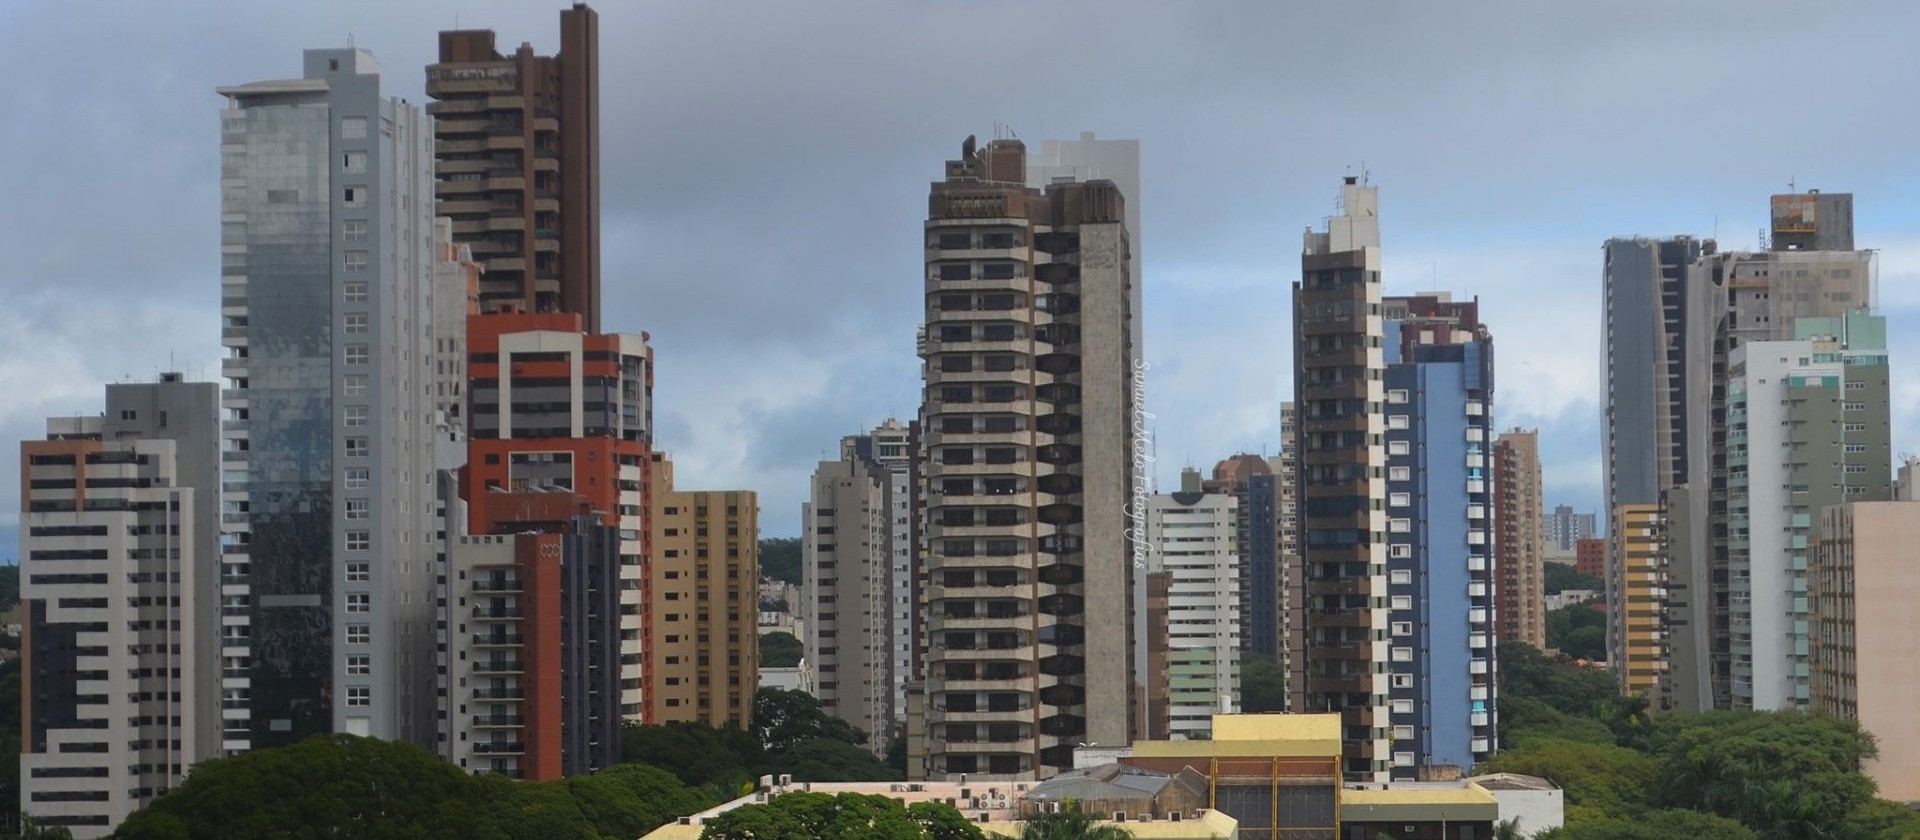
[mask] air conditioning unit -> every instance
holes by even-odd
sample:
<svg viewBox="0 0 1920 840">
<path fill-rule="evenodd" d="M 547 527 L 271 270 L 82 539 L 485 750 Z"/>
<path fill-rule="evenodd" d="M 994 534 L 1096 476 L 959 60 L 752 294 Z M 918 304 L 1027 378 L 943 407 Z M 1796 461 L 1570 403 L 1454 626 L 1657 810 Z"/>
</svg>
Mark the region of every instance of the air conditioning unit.
<svg viewBox="0 0 1920 840">
<path fill-rule="evenodd" d="M 1153 818 L 1151 814 L 1140 814 L 1136 816 L 1136 822 L 1148 823 L 1152 822 Z"/>
</svg>

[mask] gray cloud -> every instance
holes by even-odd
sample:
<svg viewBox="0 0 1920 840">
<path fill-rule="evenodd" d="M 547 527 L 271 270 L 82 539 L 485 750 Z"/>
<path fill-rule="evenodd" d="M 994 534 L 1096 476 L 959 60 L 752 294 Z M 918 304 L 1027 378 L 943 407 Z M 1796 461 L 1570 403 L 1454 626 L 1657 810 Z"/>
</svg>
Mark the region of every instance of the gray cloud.
<svg viewBox="0 0 1920 840">
<path fill-rule="evenodd" d="M 1914 275 L 1912 191 L 1910 81 L 1920 66 L 1904 39 L 1920 20 L 1912 4 L 1565 4 L 965 3 L 606 3 L 602 2 L 607 326 L 652 333 L 659 357 L 658 444 L 673 453 L 681 486 L 758 489 L 768 533 L 792 533 L 810 464 L 842 434 L 915 409 L 918 387 L 911 337 L 920 313 L 919 229 L 927 186 L 964 136 L 1005 122 L 1030 141 L 1087 130 L 1143 141 L 1149 385 L 1164 473 L 1238 450 L 1277 447 L 1277 402 L 1288 390 L 1288 284 L 1297 274 L 1298 231 L 1328 213 L 1339 174 L 1365 166 L 1381 184 L 1390 291 L 1443 287 L 1481 296 L 1500 349 L 1501 423 L 1541 426 L 1550 494 L 1597 507 L 1598 243 L 1610 234 L 1689 232 L 1749 243 L 1770 193 L 1798 183 L 1857 193 L 1862 243 L 1887 247 L 1887 282 Z M 149 374 L 170 351 L 182 368 L 217 372 L 217 85 L 295 74 L 301 48 L 354 42 L 378 53 L 393 91 L 418 101 L 438 30 L 458 23 L 552 50 L 558 2 L 70 3 L 36 0 L 0 5 L 0 51 L 40 76 L 0 95 L 0 144 L 10 163 L 0 190 L 0 278 L 12 305 L 0 313 L 0 437 L 34 437 L 42 415 L 97 407 L 100 382 Z M 1898 391 L 1903 429 L 1920 409 L 1920 390 Z M 12 496 L 17 465 L 0 458 L 0 491 Z M 1896 319 L 1920 310 L 1905 294 L 1888 300 Z"/>
</svg>

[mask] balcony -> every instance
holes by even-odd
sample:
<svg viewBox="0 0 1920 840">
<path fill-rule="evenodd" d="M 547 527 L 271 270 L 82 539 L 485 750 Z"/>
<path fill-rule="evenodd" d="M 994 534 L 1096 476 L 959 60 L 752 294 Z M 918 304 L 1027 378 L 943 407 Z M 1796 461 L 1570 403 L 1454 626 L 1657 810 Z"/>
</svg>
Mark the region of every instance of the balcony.
<svg viewBox="0 0 1920 840">
<path fill-rule="evenodd" d="M 480 593 L 518 593 L 522 591 L 521 582 L 517 579 L 509 579 L 499 580 L 475 580 L 472 584 L 472 591 Z"/>
<path fill-rule="evenodd" d="M 524 743 L 516 741 L 495 741 L 475 743 L 472 751 L 477 754 L 504 755 L 515 755 L 524 753 Z"/>
<path fill-rule="evenodd" d="M 519 727 L 524 725 L 524 717 L 520 715 L 477 715 L 472 718 L 472 725 L 476 728 L 502 728 Z"/>
<path fill-rule="evenodd" d="M 519 646 L 524 643 L 524 637 L 519 634 L 491 633 L 472 634 L 472 644 L 477 647 L 504 647 Z"/>
<path fill-rule="evenodd" d="M 506 607 L 494 607 L 481 605 L 473 608 L 472 617 L 479 619 L 518 619 L 524 614 L 518 606 Z"/>
<path fill-rule="evenodd" d="M 480 687 L 473 690 L 473 699 L 478 700 L 519 700 L 524 699 L 524 690 L 519 688 L 506 688 Z"/>
<path fill-rule="evenodd" d="M 522 673 L 524 668 L 523 663 L 517 660 L 503 660 L 501 661 L 481 661 L 473 663 L 473 670 L 477 673 L 506 674 L 515 674 Z"/>
</svg>

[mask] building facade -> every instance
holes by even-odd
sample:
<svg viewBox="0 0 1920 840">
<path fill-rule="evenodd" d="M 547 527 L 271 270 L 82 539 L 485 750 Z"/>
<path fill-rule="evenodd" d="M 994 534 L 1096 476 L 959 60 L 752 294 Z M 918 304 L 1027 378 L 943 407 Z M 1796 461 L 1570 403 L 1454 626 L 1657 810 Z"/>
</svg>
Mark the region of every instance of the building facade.
<svg viewBox="0 0 1920 840">
<path fill-rule="evenodd" d="M 481 266 L 472 256 L 470 247 L 453 242 L 451 221 L 444 217 L 434 218 L 434 251 L 432 303 L 432 339 L 434 343 L 434 375 L 433 386 L 439 454 L 454 456 L 442 459 L 442 466 L 451 469 L 463 464 L 466 446 L 466 407 L 467 365 L 466 328 L 468 318 L 478 313 L 478 294 Z"/>
<path fill-rule="evenodd" d="M 1800 340 L 1748 342 L 1731 351 L 1727 392 L 1729 566 L 1731 574 L 1732 694 L 1734 708 L 1768 710 L 1806 708 L 1812 699 L 1809 585 L 1810 544 L 1818 538 L 1820 511 L 1831 505 L 1892 499 L 1886 319 L 1862 313 L 1838 319 L 1800 317 L 1793 323 Z"/>
<path fill-rule="evenodd" d="M 1241 555 L 1237 564 L 1241 646 L 1247 652 L 1278 661 L 1281 635 L 1281 601 L 1279 593 L 1277 485 L 1272 464 L 1267 458 L 1242 452 L 1217 463 L 1210 478 L 1200 488 L 1206 492 L 1231 496 L 1235 501 L 1235 542 Z"/>
<path fill-rule="evenodd" d="M 221 707 L 217 701 L 222 676 L 215 605 L 220 601 L 218 385 L 186 382 L 169 372 L 157 383 L 108 385 L 104 415 L 48 419 L 46 438 L 21 443 L 22 505 L 20 522 L 21 688 L 20 812 L 42 826 L 65 828 L 78 838 L 104 837 L 127 816 L 179 784 L 194 762 L 220 755 Z"/>
<path fill-rule="evenodd" d="M 560 48 L 555 56 L 538 56 L 524 43 L 512 55 L 500 55 L 490 30 L 459 30 L 440 32 L 438 61 L 426 68 L 426 93 L 436 101 L 427 106 L 436 123 L 438 214 L 451 219 L 455 241 L 470 248 L 485 266 L 477 301 L 484 312 L 579 313 L 588 332 L 600 331 L 598 14 L 581 2 L 560 13 Z"/>
<path fill-rule="evenodd" d="M 1281 438 L 1279 455 L 1272 462 L 1275 483 L 1278 547 L 1276 557 L 1276 585 L 1280 602 L 1280 663 L 1287 680 L 1284 710 L 1289 711 L 1305 708 L 1305 622 L 1303 608 L 1304 590 L 1300 583 L 1304 577 L 1304 569 L 1301 563 L 1297 420 L 1295 404 L 1290 401 L 1281 403 L 1280 419 Z"/>
<path fill-rule="evenodd" d="M 1209 738 L 1214 714 L 1235 711 L 1238 703 L 1242 624 L 1239 564 L 1244 555 L 1237 543 L 1239 497 L 1205 490 L 1196 471 L 1183 472 L 1181 492 L 1153 495 L 1149 500 L 1146 528 L 1148 537 L 1147 574 L 1166 573 L 1168 587 L 1165 619 L 1168 734 L 1175 738 Z"/>
<path fill-rule="evenodd" d="M 970 137 L 932 190 L 924 236 L 926 323 L 922 352 L 925 383 L 920 421 L 928 456 L 920 477 L 926 552 L 924 717 L 909 697 L 909 720 L 925 728 L 925 761 L 909 773 L 1029 778 L 1071 767 L 1075 743 L 1123 743 L 1135 733 L 1132 614 L 1134 539 L 1128 516 L 1145 514 L 1134 470 L 1136 427 L 1145 422 L 1139 407 L 1137 356 L 1124 197 L 1111 180 L 1050 184 L 1044 191 L 1026 187 L 1025 147 L 1016 140 L 997 140 L 978 150 Z"/>
<path fill-rule="evenodd" d="M 1499 435 L 1494 444 L 1495 519 L 1496 525 L 1495 545 L 1499 638 L 1503 641 L 1521 641 L 1540 649 L 1545 648 L 1544 583 L 1544 555 L 1541 543 L 1541 479 L 1537 430 L 1515 429 Z"/>
<path fill-rule="evenodd" d="M 698 721 L 714 726 L 750 727 L 758 683 L 758 494 L 746 490 L 702 491 L 675 489 L 672 470 L 657 453 L 653 522 L 656 551 L 650 574 L 650 608 L 653 618 L 648 646 L 647 723 Z"/>
<path fill-rule="evenodd" d="M 1543 520 L 1545 548 L 1567 551 L 1573 551 L 1580 540 L 1593 538 L 1597 535 L 1595 514 L 1589 513 L 1577 513 L 1568 505 L 1558 505 Z"/>
<path fill-rule="evenodd" d="M 1499 625 L 1495 563 L 1494 408 L 1493 341 L 1478 315 L 1478 301 L 1456 302 L 1443 293 L 1384 299 L 1386 510 L 1389 705 L 1392 736 L 1391 777 L 1404 781 L 1467 772 L 1496 749 L 1495 643 Z"/>
<path fill-rule="evenodd" d="M 1660 505 L 1623 505 L 1616 507 L 1608 531 L 1609 548 L 1607 557 L 1608 665 L 1620 681 L 1623 693 L 1648 697 L 1652 708 L 1661 708 L 1670 657 L 1667 614 L 1666 515 Z"/>
<path fill-rule="evenodd" d="M 318 733 L 339 732 L 431 744 L 435 741 L 436 584 L 435 457 L 431 125 L 413 106 L 382 94 L 378 65 L 365 49 L 307 50 L 302 78 L 219 88 L 229 107 L 221 114 L 223 377 L 223 443 L 221 655 L 236 676 L 223 677 L 223 751 L 288 744 Z"/>
<path fill-rule="evenodd" d="M 587 508 L 562 521 L 515 534 L 455 535 L 450 548 L 446 618 L 449 629 L 445 758 L 469 772 L 544 781 L 591 773 L 620 761 L 620 692 L 607 675 L 620 673 L 620 563 L 618 532 Z"/>
<path fill-rule="evenodd" d="M 1920 599 L 1920 571 L 1911 562 L 1912 547 L 1920 542 L 1920 507 L 1907 502 L 1851 502 L 1823 509 L 1812 558 L 1810 594 L 1813 605 L 1811 640 L 1812 709 L 1860 724 L 1877 739 L 1879 756 L 1865 763 L 1861 770 L 1877 783 L 1881 798 L 1899 802 L 1920 801 L 1920 723 L 1911 712 L 1912 699 L 1920 688 L 1920 663 L 1912 655 L 1912 640 L 1920 636 L 1920 612 L 1912 608 Z"/>
<path fill-rule="evenodd" d="M 1604 578 L 1606 574 L 1607 552 L 1608 540 L 1604 538 L 1586 538 L 1577 542 L 1575 549 L 1576 553 L 1575 568 L 1579 574 L 1600 578 Z"/>
<path fill-rule="evenodd" d="M 1342 773 L 1354 780 L 1385 781 L 1389 772 L 1388 655 L 1386 495 L 1385 360 L 1377 189 L 1349 176 L 1343 184 L 1339 214 L 1328 219 L 1325 232 L 1306 231 L 1302 259 L 1302 280 L 1294 286 L 1294 402 L 1299 415 L 1297 435 L 1303 618 L 1302 711 L 1340 713 L 1343 730 Z"/>
</svg>

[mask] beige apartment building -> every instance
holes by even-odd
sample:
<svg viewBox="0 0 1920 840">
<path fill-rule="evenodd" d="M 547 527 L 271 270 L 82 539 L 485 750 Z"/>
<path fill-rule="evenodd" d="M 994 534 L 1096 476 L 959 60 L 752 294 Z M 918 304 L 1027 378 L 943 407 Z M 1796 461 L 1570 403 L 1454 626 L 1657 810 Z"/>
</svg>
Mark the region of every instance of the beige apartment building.
<svg viewBox="0 0 1920 840">
<path fill-rule="evenodd" d="M 1609 530 L 1610 547 L 1606 577 L 1608 611 L 1609 667 L 1619 677 L 1624 694 L 1647 696 L 1654 708 L 1661 706 L 1663 685 L 1669 666 L 1666 608 L 1665 516 L 1659 504 L 1616 505 Z"/>
<path fill-rule="evenodd" d="M 1042 189 L 1026 187 L 1026 148 L 1018 140 L 996 139 L 981 149 L 970 137 L 931 188 L 925 231 L 925 335 L 920 349 L 925 380 L 920 419 L 924 443 L 925 679 L 909 702 L 909 776 L 1032 779 L 1071 768 L 1077 743 L 1125 744 L 1137 734 L 1132 615 L 1136 535 L 1148 493 L 1135 479 L 1135 452 L 1144 440 L 1135 345 L 1126 198 L 1111 180 L 1057 181 Z"/>
<path fill-rule="evenodd" d="M 1514 429 L 1499 436 L 1494 445 L 1496 501 L 1496 534 L 1495 555 L 1499 638 L 1504 641 L 1521 641 L 1540 649 L 1545 647 L 1543 523 L 1543 505 L 1537 430 Z"/>
<path fill-rule="evenodd" d="M 758 494 L 746 490 L 686 491 L 675 489 L 671 461 L 655 452 L 652 509 L 653 562 L 647 581 L 650 616 L 646 676 L 647 723 L 703 721 L 715 726 L 750 724 L 758 681 Z"/>
<path fill-rule="evenodd" d="M 1920 720 L 1912 712 L 1914 699 L 1920 692 L 1920 660 L 1913 655 L 1913 641 L 1920 636 L 1920 568 L 1913 563 L 1913 547 L 1920 544 L 1920 506 L 1908 501 L 1853 503 L 1829 507 L 1822 512 L 1810 575 L 1813 610 L 1811 655 L 1813 708 L 1860 724 L 1878 740 L 1879 757 L 1862 768 L 1879 786 L 1879 797 L 1903 803 L 1920 800 Z"/>
</svg>

